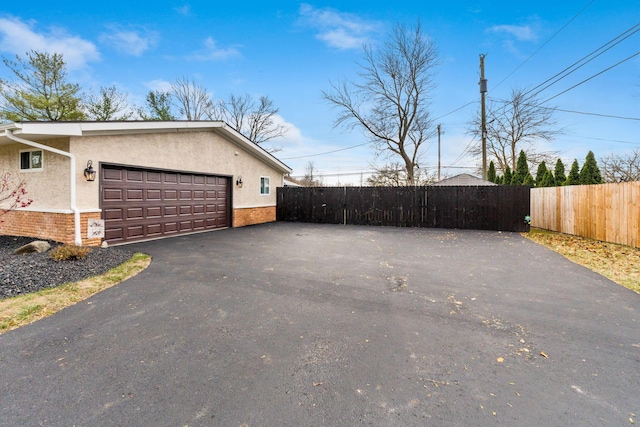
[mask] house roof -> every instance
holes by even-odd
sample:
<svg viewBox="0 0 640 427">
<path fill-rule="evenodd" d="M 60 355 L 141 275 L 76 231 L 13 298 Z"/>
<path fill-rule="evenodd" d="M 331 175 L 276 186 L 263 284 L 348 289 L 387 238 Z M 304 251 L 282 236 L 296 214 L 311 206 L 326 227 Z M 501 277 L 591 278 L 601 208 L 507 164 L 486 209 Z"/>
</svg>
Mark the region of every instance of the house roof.
<svg viewBox="0 0 640 427">
<path fill-rule="evenodd" d="M 292 169 L 261 147 L 222 121 L 118 121 L 100 122 L 92 121 L 64 122 L 19 122 L 0 125 L 0 145 L 14 142 L 6 136 L 5 130 L 9 130 L 15 135 L 24 139 L 38 141 L 59 137 L 109 135 L 127 135 L 149 133 L 166 133 L 177 132 L 210 131 L 223 137 L 283 173 L 290 173 Z"/>
<path fill-rule="evenodd" d="M 469 174 L 460 174 L 453 177 L 445 179 L 431 185 L 438 186 L 493 186 L 498 185 L 494 183 L 474 176 Z"/>
</svg>

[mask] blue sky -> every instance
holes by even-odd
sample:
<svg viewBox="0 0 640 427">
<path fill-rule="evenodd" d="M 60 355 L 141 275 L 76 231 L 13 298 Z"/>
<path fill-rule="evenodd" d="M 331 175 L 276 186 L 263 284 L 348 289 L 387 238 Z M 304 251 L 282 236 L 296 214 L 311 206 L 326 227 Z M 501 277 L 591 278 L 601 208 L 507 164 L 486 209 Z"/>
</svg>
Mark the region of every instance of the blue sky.
<svg viewBox="0 0 640 427">
<path fill-rule="evenodd" d="M 489 98 L 506 99 L 513 87 L 534 87 L 640 22 L 640 2 L 627 0 L 507 1 L 445 2 L 417 1 L 392 2 L 384 1 L 300 2 L 135 1 L 84 2 L 46 2 L 35 0 L 21 4 L 6 1 L 0 8 L 0 54 L 8 58 L 31 49 L 63 53 L 69 67 L 69 79 L 80 84 L 85 90 L 114 85 L 129 95 L 129 102 L 140 105 L 149 89 L 166 89 L 170 81 L 185 77 L 206 87 L 215 98 L 225 98 L 230 94 L 268 95 L 280 109 L 278 120 L 290 127 L 287 136 L 272 143 L 283 150 L 276 155 L 295 170 L 293 175 L 303 175 L 306 163 L 312 161 L 328 183 L 358 183 L 377 161 L 372 148 L 367 145 L 346 149 L 367 142 L 361 133 L 332 127 L 336 112 L 322 98 L 322 91 L 330 89 L 330 81 L 355 78 L 363 44 L 379 45 L 397 22 L 412 26 L 418 19 L 439 50 L 439 62 L 431 104 L 432 115 L 442 126 L 442 173 L 474 172 L 479 160 L 463 154 L 473 140 L 467 133 L 468 123 L 479 104 L 479 54 L 486 54 L 485 74 L 489 82 Z M 567 165 L 576 157 L 581 164 L 590 149 L 599 157 L 614 153 L 622 154 L 640 147 L 640 120 L 624 120 L 557 111 L 556 119 L 566 132 L 541 149 L 557 150 Z M 544 104 L 568 110 L 640 119 L 640 56 L 635 57 Z M 640 51 L 639 32 L 541 94 L 542 100 L 551 97 Z M 437 143 L 434 137 L 422 153 L 421 167 L 437 166 Z M 2 65 L 0 79 L 13 77 Z"/>
</svg>

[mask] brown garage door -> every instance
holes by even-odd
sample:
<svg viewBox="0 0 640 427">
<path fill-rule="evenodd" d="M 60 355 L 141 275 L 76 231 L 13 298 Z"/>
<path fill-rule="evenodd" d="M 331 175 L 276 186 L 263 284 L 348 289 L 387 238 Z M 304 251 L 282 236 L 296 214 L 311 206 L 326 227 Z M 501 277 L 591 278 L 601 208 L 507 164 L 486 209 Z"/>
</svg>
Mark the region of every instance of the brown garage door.
<svg viewBox="0 0 640 427">
<path fill-rule="evenodd" d="M 226 177 L 173 171 L 152 170 L 112 165 L 101 165 L 100 182 L 102 218 L 105 222 L 105 239 L 108 243 L 113 244 L 142 240 L 226 227 L 230 225 L 230 179 Z"/>
</svg>

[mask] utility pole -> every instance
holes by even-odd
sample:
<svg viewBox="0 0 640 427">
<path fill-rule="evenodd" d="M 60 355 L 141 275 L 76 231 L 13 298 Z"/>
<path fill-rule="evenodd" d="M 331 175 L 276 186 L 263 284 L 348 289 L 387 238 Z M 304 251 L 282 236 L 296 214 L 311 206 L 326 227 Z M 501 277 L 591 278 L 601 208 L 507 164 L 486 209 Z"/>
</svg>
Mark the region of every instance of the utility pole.
<svg viewBox="0 0 640 427">
<path fill-rule="evenodd" d="M 437 124 L 438 142 L 438 165 L 437 180 L 440 181 L 441 179 L 441 124 Z"/>
<path fill-rule="evenodd" d="M 487 80 L 485 79 L 484 68 L 484 64 L 485 54 L 480 54 L 480 82 L 479 82 L 481 97 L 481 124 L 482 146 L 482 179 L 487 180 L 487 167 L 486 144 L 487 133 L 486 128 L 486 115 L 485 100 L 487 89 Z"/>
</svg>

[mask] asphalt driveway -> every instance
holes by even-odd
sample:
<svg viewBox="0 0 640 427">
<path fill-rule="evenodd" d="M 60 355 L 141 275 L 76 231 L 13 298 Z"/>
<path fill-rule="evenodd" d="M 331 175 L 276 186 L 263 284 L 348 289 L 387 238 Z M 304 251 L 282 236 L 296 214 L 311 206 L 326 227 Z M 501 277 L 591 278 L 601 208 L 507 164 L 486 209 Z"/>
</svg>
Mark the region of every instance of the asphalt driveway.
<svg viewBox="0 0 640 427">
<path fill-rule="evenodd" d="M 0 425 L 7 426 L 394 426 L 493 425 L 546 426 L 626 426 L 640 422 L 640 296 L 514 233 L 277 223 L 174 238 L 128 246 L 154 256 L 151 266 L 136 277 L 46 319 L 0 336 Z"/>
</svg>

